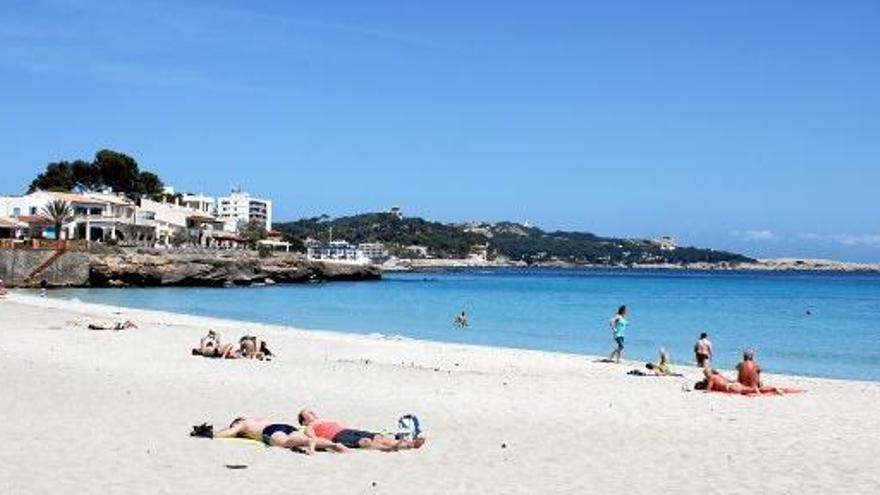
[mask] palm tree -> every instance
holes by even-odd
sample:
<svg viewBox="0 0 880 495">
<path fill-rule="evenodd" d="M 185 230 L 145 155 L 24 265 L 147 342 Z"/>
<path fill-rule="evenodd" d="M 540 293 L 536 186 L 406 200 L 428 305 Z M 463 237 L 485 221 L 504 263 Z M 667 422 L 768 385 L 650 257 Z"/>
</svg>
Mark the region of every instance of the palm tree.
<svg viewBox="0 0 880 495">
<path fill-rule="evenodd" d="M 73 216 L 73 210 L 69 202 L 62 199 L 54 199 L 43 207 L 40 215 L 53 223 L 55 227 L 56 236 L 56 240 L 60 241 L 62 228 L 69 218 Z"/>
</svg>

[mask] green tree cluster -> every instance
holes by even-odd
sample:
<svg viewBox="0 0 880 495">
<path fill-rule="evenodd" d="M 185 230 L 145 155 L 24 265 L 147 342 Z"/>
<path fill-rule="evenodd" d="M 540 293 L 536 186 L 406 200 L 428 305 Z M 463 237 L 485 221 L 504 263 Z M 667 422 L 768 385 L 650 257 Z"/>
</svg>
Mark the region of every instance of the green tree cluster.
<svg viewBox="0 0 880 495">
<path fill-rule="evenodd" d="M 163 194 L 163 183 L 157 174 L 147 171 L 141 171 L 135 159 L 125 154 L 106 149 L 98 151 L 91 163 L 81 160 L 53 162 L 48 164 L 45 170 L 31 182 L 28 192 L 39 190 L 60 191 L 68 192 L 76 189 L 95 190 L 108 187 L 133 199 L 144 197 L 155 197 Z"/>
</svg>

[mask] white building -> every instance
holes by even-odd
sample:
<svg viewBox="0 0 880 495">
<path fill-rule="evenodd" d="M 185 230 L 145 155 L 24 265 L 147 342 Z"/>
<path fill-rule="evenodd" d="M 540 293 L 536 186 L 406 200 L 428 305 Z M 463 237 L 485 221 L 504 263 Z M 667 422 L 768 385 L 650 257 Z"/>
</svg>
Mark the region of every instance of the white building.
<svg viewBox="0 0 880 495">
<path fill-rule="evenodd" d="M 306 241 L 307 251 L 307 258 L 311 260 L 330 261 L 340 261 L 356 263 L 366 263 L 369 261 L 361 250 L 346 241 L 332 241 L 327 243 L 323 243 L 313 240 Z"/>
<path fill-rule="evenodd" d="M 212 215 L 217 215 L 215 198 L 201 194 L 183 194 L 181 201 L 181 205 L 198 211 L 205 214 Z"/>
<path fill-rule="evenodd" d="M 43 191 L 39 191 L 21 196 L 0 197 L 0 217 L 13 218 L 38 229 L 29 228 L 29 234 L 55 239 L 83 239 L 89 241 L 113 240 L 133 244 L 150 244 L 153 240 L 151 227 L 137 224 L 136 206 L 132 201 L 122 196 L 105 193 L 63 193 Z M 62 226 L 62 233 L 55 232 L 55 228 L 43 215 L 44 208 L 55 200 L 62 200 L 69 204 L 72 214 Z"/>
<path fill-rule="evenodd" d="M 238 247 L 243 244 L 243 240 L 238 239 L 233 232 L 226 231 L 222 220 L 215 216 L 186 206 L 169 203 L 164 203 L 143 199 L 138 214 L 144 223 L 151 222 L 155 229 L 156 244 L 167 247 L 177 241 L 184 240 L 185 244 L 196 246 L 225 248 Z"/>
<path fill-rule="evenodd" d="M 662 236 L 652 241 L 657 245 L 664 251 L 672 251 L 678 248 L 678 244 L 677 240 L 671 236 Z"/>
<path fill-rule="evenodd" d="M 272 222 L 272 202 L 268 200 L 253 197 L 246 193 L 234 191 L 229 196 L 217 198 L 217 214 L 226 224 L 228 231 L 233 225 L 236 229 L 239 224 L 248 222 L 255 220 L 264 224 L 267 230 L 271 230 Z"/>
<path fill-rule="evenodd" d="M 376 242 L 377 243 L 362 243 L 358 245 L 358 249 L 362 252 L 364 256 L 372 260 L 377 260 L 389 257 L 389 253 L 384 244 Z"/>
</svg>

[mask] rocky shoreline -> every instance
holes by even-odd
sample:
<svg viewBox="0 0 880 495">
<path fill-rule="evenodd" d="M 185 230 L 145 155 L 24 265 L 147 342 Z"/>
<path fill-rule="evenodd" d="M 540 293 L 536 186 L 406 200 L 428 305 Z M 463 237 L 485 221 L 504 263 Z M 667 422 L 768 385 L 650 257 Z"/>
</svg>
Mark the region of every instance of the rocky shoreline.
<svg viewBox="0 0 880 495">
<path fill-rule="evenodd" d="M 763 259 L 753 263 L 733 263 L 723 262 L 719 263 L 659 264 L 636 264 L 626 265 L 573 263 L 564 261 L 543 262 L 530 264 L 521 261 L 503 260 L 486 261 L 471 259 L 425 259 L 397 260 L 392 264 L 382 264 L 382 271 L 394 272 L 403 271 L 424 271 L 450 269 L 501 268 L 544 268 L 567 269 L 622 269 L 645 270 L 681 270 L 706 271 L 815 272 L 880 273 L 880 263 L 859 263 L 817 259 L 783 258 L 785 259 Z"/>
<path fill-rule="evenodd" d="M 322 262 L 309 260 L 301 254 L 281 253 L 260 257 L 256 252 L 244 251 L 204 251 L 172 253 L 161 250 L 137 250 L 110 254 L 92 254 L 90 262 L 89 285 L 93 287 L 210 286 L 265 284 L 284 283 L 300 283 L 320 281 L 348 281 L 377 280 L 381 278 L 381 272 L 376 265 Z"/>
<path fill-rule="evenodd" d="M 284 283 L 303 283 L 321 281 L 363 281 L 381 279 L 382 273 L 377 265 L 312 261 L 297 253 L 277 253 L 262 257 L 256 252 L 245 251 L 187 250 L 175 251 L 160 249 L 109 249 L 98 252 L 69 252 L 59 254 L 52 250 L 0 250 L 0 277 L 7 287 L 36 287 L 44 282 L 51 287 L 126 287 L 193 286 L 213 287 Z"/>
</svg>

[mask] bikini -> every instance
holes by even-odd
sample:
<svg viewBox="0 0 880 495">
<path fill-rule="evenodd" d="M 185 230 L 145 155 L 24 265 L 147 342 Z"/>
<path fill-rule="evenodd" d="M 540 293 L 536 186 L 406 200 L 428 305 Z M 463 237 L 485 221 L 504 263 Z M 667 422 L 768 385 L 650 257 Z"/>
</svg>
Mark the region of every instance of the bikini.
<svg viewBox="0 0 880 495">
<path fill-rule="evenodd" d="M 271 424 L 267 426 L 263 429 L 261 433 L 263 442 L 267 445 L 271 445 L 271 438 L 274 433 L 281 432 L 285 434 L 285 435 L 289 435 L 298 429 L 292 425 L 280 423 L 275 424 Z"/>
</svg>

